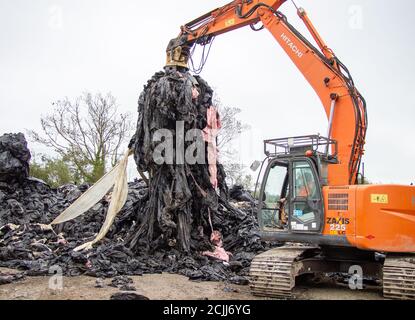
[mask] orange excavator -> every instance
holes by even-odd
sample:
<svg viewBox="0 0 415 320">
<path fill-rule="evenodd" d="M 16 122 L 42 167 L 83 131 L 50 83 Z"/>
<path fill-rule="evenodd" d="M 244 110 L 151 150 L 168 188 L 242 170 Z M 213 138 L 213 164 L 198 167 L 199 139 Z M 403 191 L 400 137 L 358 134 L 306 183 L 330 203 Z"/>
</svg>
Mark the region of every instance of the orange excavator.
<svg viewBox="0 0 415 320">
<path fill-rule="evenodd" d="M 298 15 L 310 32 L 318 47 L 315 46 L 293 27 L 279 10 L 286 0 L 235 0 L 182 26 L 179 36 L 170 41 L 167 50 L 167 68 L 188 68 L 195 45 L 208 46 L 216 36 L 248 25 L 255 31 L 267 29 L 283 49 L 318 95 L 328 117 L 328 132 L 326 137 L 316 135 L 266 140 L 264 144 L 266 158 L 261 169 L 263 177 L 259 197 L 258 219 L 260 223 L 261 235 L 264 240 L 284 242 L 285 245 L 259 255 L 252 262 L 250 274 L 251 290 L 254 295 L 282 298 L 293 298 L 296 278 L 304 274 L 353 273 L 352 279 L 374 278 L 382 281 L 385 298 L 415 299 L 415 187 L 394 185 L 365 185 L 363 176 L 360 172 L 368 124 L 365 100 L 356 88 L 350 73 L 346 67 L 325 43 L 302 8 L 297 8 Z"/>
</svg>

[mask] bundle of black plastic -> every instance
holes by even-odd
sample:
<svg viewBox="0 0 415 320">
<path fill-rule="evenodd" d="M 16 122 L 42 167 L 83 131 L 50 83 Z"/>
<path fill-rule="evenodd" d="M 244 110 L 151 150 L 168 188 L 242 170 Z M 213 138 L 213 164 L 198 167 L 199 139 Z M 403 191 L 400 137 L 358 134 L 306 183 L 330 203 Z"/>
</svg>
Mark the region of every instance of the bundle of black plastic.
<svg viewBox="0 0 415 320">
<path fill-rule="evenodd" d="M 156 245 L 170 247 L 175 247 L 188 253 L 192 248 L 191 235 L 196 230 L 202 230 L 207 235 L 212 232 L 209 221 L 218 213 L 218 196 L 212 182 L 208 158 L 208 148 L 203 136 L 203 131 L 208 125 L 207 113 L 209 108 L 213 108 L 213 91 L 201 77 L 193 76 L 186 71 L 166 68 L 165 72 L 156 73 L 145 87 L 140 97 L 138 109 L 139 115 L 136 133 L 131 144 L 135 151 L 135 159 L 138 169 L 149 173 L 151 177 L 149 186 L 150 192 L 150 198 L 145 210 L 143 223 L 137 228 L 137 232 L 130 241 L 133 248 L 143 241 L 152 248 Z M 223 195 L 227 193 L 224 170 L 217 161 L 213 164 L 217 170 L 218 187 Z M 159 153 L 161 142 L 168 150 Z M 192 162 L 188 160 L 189 151 L 192 157 Z"/>
<path fill-rule="evenodd" d="M 17 180 L 21 181 L 25 179 L 29 176 L 29 163 L 31 156 L 29 149 L 27 147 L 27 143 L 25 137 L 21 132 L 17 134 L 6 134 L 0 137 L 0 182 L 13 182 Z"/>
</svg>

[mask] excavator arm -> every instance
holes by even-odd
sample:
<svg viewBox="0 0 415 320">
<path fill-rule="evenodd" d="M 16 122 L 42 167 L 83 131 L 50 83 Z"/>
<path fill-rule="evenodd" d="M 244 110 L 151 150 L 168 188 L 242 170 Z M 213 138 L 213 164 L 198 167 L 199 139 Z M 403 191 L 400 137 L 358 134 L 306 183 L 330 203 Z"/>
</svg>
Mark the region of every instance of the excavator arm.
<svg viewBox="0 0 415 320">
<path fill-rule="evenodd" d="M 329 128 L 328 137 L 338 142 L 338 164 L 329 166 L 328 179 L 328 185 L 335 186 L 357 184 L 360 165 L 364 151 L 367 123 L 366 103 L 356 88 L 348 70 L 328 47 L 315 29 L 304 10 L 298 7 L 298 14 L 307 27 L 319 47 L 318 49 L 312 44 L 291 25 L 283 14 L 277 10 L 286 0 L 235 0 L 224 6 L 214 10 L 182 26 L 178 37 L 170 41 L 167 50 L 167 66 L 187 67 L 191 54 L 191 50 L 194 45 L 208 45 L 215 36 L 249 25 L 255 31 L 265 28 L 269 31 L 311 85 L 319 97 L 329 120 Z M 256 29 L 255 25 L 262 21 L 263 27 Z"/>
</svg>

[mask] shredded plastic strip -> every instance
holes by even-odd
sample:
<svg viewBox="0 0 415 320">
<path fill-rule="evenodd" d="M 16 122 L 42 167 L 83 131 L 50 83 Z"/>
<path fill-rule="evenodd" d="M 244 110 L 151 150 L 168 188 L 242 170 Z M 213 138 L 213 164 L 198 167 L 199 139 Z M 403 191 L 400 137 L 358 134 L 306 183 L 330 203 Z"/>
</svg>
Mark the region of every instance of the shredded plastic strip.
<svg viewBox="0 0 415 320">
<path fill-rule="evenodd" d="M 73 250 L 75 251 L 90 250 L 94 244 L 100 241 L 105 237 L 114 221 L 115 218 L 123 207 L 127 199 L 128 193 L 127 169 L 128 161 L 128 157 L 132 154 L 132 150 L 128 150 L 123 158 L 116 166 L 89 189 L 77 200 L 50 224 L 55 225 L 73 220 L 82 215 L 90 209 L 106 195 L 114 185 L 111 201 L 106 217 L 106 219 L 99 233 L 94 240 L 78 247 Z"/>
</svg>

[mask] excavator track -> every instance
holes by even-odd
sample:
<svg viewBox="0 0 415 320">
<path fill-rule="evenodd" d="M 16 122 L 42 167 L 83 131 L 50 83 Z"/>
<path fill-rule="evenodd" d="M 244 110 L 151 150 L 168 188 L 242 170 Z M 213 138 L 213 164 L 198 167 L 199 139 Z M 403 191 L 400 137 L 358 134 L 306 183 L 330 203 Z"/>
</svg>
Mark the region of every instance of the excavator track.
<svg viewBox="0 0 415 320">
<path fill-rule="evenodd" d="M 285 247 L 276 248 L 259 255 L 252 261 L 250 271 L 250 288 L 253 295 L 257 296 L 284 299 L 294 299 L 293 290 L 295 286 L 295 279 L 298 274 L 299 268 L 296 263 L 302 260 L 301 259 L 305 252 L 311 249 L 316 249 L 309 247 L 299 247 L 283 246 Z"/>
<path fill-rule="evenodd" d="M 383 269 L 383 287 L 384 297 L 389 299 L 410 300 L 415 300 L 415 255 L 410 255 L 406 256 L 387 256 Z"/>
</svg>

